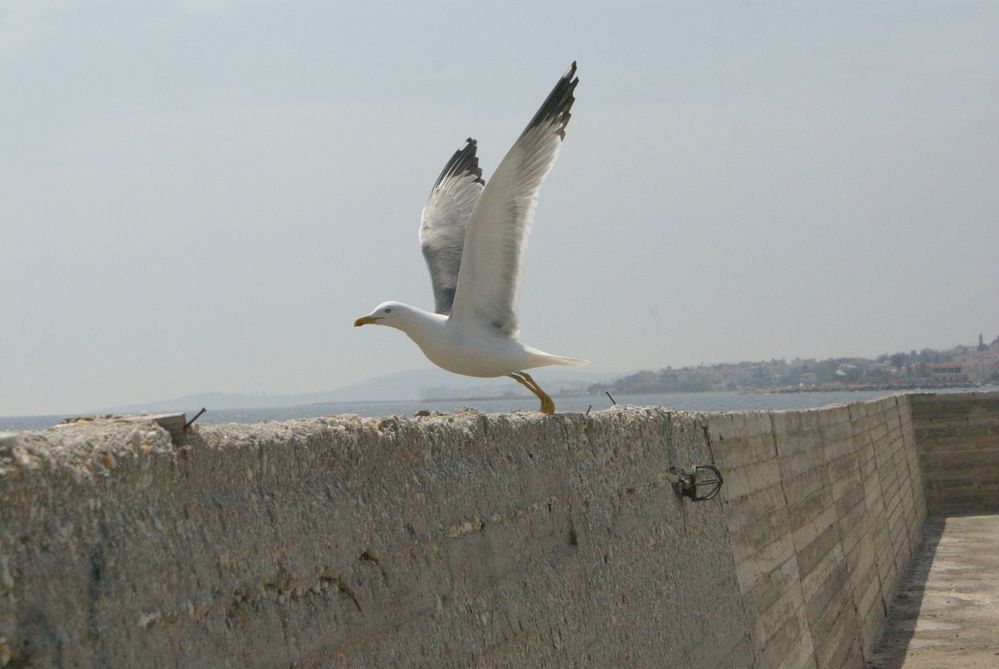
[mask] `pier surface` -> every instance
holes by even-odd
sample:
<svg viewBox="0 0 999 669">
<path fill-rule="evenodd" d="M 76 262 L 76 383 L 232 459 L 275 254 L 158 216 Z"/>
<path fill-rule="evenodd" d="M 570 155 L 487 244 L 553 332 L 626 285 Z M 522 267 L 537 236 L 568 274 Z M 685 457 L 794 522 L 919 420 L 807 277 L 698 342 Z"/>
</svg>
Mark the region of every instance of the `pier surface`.
<svg viewBox="0 0 999 669">
<path fill-rule="evenodd" d="M 880 669 L 944 669 L 951 668 L 974 669 L 999 667 L 999 537 L 999 515 L 976 515 L 972 516 L 932 517 L 927 519 L 923 540 L 897 595 L 882 638 L 875 650 L 870 666 Z"/>
</svg>

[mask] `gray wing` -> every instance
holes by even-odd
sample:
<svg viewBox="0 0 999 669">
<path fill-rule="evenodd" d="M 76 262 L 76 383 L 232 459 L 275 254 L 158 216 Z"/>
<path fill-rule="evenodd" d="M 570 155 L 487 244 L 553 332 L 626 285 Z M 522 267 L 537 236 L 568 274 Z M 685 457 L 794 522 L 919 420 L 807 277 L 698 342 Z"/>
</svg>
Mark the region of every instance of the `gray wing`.
<svg viewBox="0 0 999 669">
<path fill-rule="evenodd" d="M 456 290 L 464 243 L 466 225 L 485 185 L 476 155 L 477 142 L 469 137 L 463 147 L 454 153 L 436 180 L 422 213 L 419 234 L 423 254 L 428 264 L 435 298 L 435 312 L 446 315 L 450 313 Z"/>
<path fill-rule="evenodd" d="M 578 80 L 575 76 L 576 66 L 574 61 L 568 72 L 560 79 L 536 114 L 495 171 L 468 223 L 457 288 L 451 319 L 456 322 L 499 332 L 512 339 L 518 336 L 517 308 L 523 269 L 523 256 L 538 199 L 540 186 L 557 158 L 569 119 Z"/>
</svg>

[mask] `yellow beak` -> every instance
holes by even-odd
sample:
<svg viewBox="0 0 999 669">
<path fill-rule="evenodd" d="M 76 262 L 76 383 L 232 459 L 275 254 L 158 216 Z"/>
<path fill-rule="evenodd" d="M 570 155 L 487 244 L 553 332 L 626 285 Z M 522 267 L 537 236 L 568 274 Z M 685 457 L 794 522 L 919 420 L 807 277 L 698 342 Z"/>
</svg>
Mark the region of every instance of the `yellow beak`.
<svg viewBox="0 0 999 669">
<path fill-rule="evenodd" d="M 355 320 L 354 325 L 355 327 L 359 327 L 368 324 L 373 324 L 382 319 L 381 317 L 371 316 L 365 316 Z"/>
</svg>

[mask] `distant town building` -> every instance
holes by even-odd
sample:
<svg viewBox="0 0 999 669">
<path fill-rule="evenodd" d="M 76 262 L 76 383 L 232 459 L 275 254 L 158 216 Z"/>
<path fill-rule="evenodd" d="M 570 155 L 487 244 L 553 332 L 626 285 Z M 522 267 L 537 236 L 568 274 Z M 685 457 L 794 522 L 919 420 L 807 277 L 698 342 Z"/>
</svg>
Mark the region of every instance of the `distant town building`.
<svg viewBox="0 0 999 669">
<path fill-rule="evenodd" d="M 967 380 L 964 363 L 957 360 L 929 365 L 931 380 L 947 383 L 958 383 Z"/>
<path fill-rule="evenodd" d="M 640 371 L 609 383 L 590 384 L 586 390 L 592 395 L 609 391 L 617 393 L 688 392 L 753 389 L 768 392 L 789 392 L 818 389 L 923 388 L 935 386 L 948 387 L 999 384 L 999 336 L 986 346 L 983 334 L 976 345 L 958 345 L 946 350 L 923 349 L 919 351 L 885 353 L 874 359 L 851 357 L 823 359 L 795 358 L 789 363 L 784 359 L 730 363 Z M 579 388 L 565 387 L 562 392 L 579 392 Z"/>
</svg>

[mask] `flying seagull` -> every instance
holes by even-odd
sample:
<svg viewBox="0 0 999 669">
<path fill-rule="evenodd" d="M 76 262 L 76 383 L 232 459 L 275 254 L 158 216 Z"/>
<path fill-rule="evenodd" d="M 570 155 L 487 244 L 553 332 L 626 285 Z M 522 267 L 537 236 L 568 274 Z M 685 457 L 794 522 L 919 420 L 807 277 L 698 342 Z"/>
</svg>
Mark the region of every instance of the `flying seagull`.
<svg viewBox="0 0 999 669">
<path fill-rule="evenodd" d="M 523 257 L 541 185 L 555 161 L 564 138 L 578 80 L 574 61 L 499 165 L 487 186 L 476 156 L 477 142 L 471 138 L 452 156 L 436 180 L 422 214 L 419 237 L 430 272 L 435 301 L 435 314 L 395 301 L 381 303 L 368 315 L 355 320 L 356 327 L 372 323 L 397 328 L 409 336 L 432 363 L 454 373 L 476 377 L 512 377 L 541 400 L 540 412 L 554 414 L 555 404 L 525 370 L 548 365 L 583 365 L 588 361 L 549 354 L 519 342 L 517 309 L 523 270 Z"/>
</svg>

